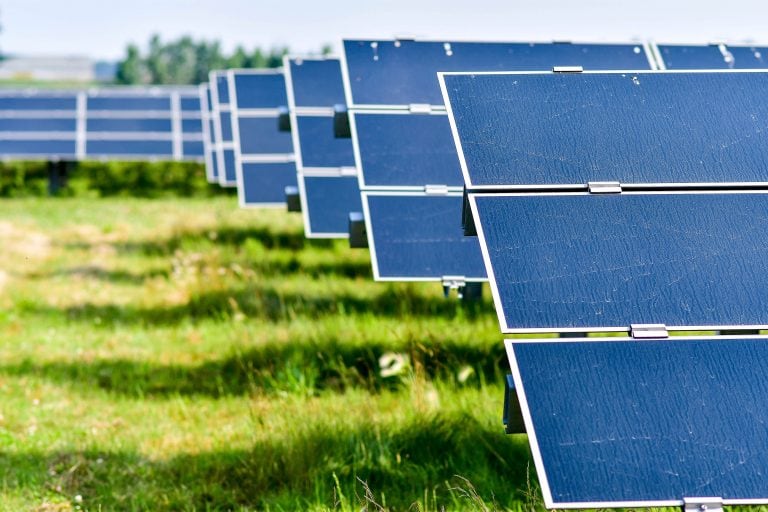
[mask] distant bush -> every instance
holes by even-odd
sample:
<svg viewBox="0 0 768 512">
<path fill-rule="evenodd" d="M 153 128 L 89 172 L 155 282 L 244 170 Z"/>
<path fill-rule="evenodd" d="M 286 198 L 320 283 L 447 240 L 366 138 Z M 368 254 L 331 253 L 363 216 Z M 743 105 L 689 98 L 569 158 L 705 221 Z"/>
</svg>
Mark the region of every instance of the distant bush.
<svg viewBox="0 0 768 512">
<path fill-rule="evenodd" d="M 233 192 L 207 182 L 203 164 L 184 162 L 105 162 L 89 161 L 73 164 L 69 167 L 67 184 L 56 194 L 69 197 L 107 197 L 111 196 L 136 197 L 205 197 L 232 194 Z M 0 162 L 0 197 L 16 197 L 43 196 L 49 194 L 48 163 L 41 161 L 16 161 L 12 162 Z"/>
</svg>

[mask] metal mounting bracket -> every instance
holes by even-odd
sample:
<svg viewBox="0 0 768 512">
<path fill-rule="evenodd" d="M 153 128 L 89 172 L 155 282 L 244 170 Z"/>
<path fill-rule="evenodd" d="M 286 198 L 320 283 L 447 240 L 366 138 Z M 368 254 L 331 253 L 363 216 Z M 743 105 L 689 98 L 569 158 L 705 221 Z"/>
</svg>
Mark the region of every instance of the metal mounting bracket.
<svg viewBox="0 0 768 512">
<path fill-rule="evenodd" d="M 518 396 L 517 395 L 513 377 L 511 374 L 507 374 L 505 380 L 504 408 L 503 411 L 503 422 L 506 434 L 512 434 L 525 433 L 526 431 Z"/>
<path fill-rule="evenodd" d="M 633 339 L 664 339 L 669 337 L 669 334 L 666 325 L 662 324 L 632 324 L 630 327 L 630 333 Z"/>
<path fill-rule="evenodd" d="M 589 193 L 594 194 L 616 194 L 622 192 L 622 188 L 620 182 L 588 182 L 588 189 Z"/>
<path fill-rule="evenodd" d="M 351 132 L 349 116 L 347 107 L 343 104 L 336 104 L 333 108 L 334 114 L 333 118 L 334 134 L 335 138 L 351 138 Z"/>
<path fill-rule="evenodd" d="M 441 280 L 445 297 L 449 297 L 451 290 L 456 290 L 459 298 L 461 298 L 463 294 L 463 289 L 466 284 L 466 278 L 463 276 L 443 276 Z"/>
<path fill-rule="evenodd" d="M 691 498 L 684 498 L 683 501 L 684 502 L 683 509 L 684 512 L 723 512 L 723 500 L 719 497 L 693 497 Z"/>
<path fill-rule="evenodd" d="M 447 185 L 439 185 L 429 184 L 424 186 L 424 192 L 429 195 L 446 195 L 449 191 Z"/>
<path fill-rule="evenodd" d="M 285 194 L 288 212 L 301 212 L 301 206 L 300 195 L 298 187 L 294 186 L 285 186 Z"/>
<path fill-rule="evenodd" d="M 579 73 L 583 72 L 583 66 L 555 66 L 551 69 L 555 73 Z"/>
<path fill-rule="evenodd" d="M 349 242 L 351 248 L 368 248 L 368 240 L 364 217 L 362 212 L 349 212 Z"/>
<path fill-rule="evenodd" d="M 430 114 L 432 111 L 432 106 L 429 104 L 409 104 L 408 108 L 410 113 L 415 114 Z"/>
<path fill-rule="evenodd" d="M 278 130 L 281 132 L 291 132 L 291 126 L 290 113 L 289 108 L 281 105 L 278 109 Z"/>
</svg>

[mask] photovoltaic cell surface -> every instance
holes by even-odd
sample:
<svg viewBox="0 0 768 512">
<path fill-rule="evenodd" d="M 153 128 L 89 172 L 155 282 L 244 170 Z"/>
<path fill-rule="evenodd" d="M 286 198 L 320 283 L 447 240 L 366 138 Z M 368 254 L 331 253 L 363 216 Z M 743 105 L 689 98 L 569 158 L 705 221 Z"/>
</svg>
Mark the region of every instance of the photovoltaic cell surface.
<svg viewBox="0 0 768 512">
<path fill-rule="evenodd" d="M 641 44 L 583 44 L 561 43 L 496 43 L 462 42 L 343 40 L 343 44 L 349 83 L 348 106 L 375 105 L 444 104 L 435 76 L 438 72 L 459 71 L 478 71 L 551 70 L 553 66 L 581 66 L 585 69 L 604 70 L 612 69 L 633 70 L 649 69 L 650 65 L 645 47 Z"/>
<path fill-rule="evenodd" d="M 467 187 L 585 185 L 589 182 L 616 181 L 626 184 L 660 183 L 667 184 L 701 183 L 768 182 L 768 105 L 764 100 L 768 92 L 768 73 L 752 72 L 652 73 L 576 73 L 444 75 L 445 87 L 467 173 L 465 180 Z"/>
<path fill-rule="evenodd" d="M 721 497 L 725 503 L 765 502 L 765 469 L 768 465 L 768 385 L 765 376 L 768 371 L 768 338 L 715 338 L 648 340 L 507 340 L 507 347 L 544 497 L 547 508 L 576 507 L 585 508 L 671 506 L 682 504 L 682 499 L 702 496 Z"/>
<path fill-rule="evenodd" d="M 469 281 L 485 280 L 485 271 L 477 238 L 464 236 L 461 223 L 462 196 L 458 194 L 435 196 L 400 193 L 363 193 L 364 208 L 370 221 L 368 238 L 376 278 L 382 280 L 439 280 L 447 276 L 463 276 Z"/>
<path fill-rule="evenodd" d="M 236 179 L 241 206 L 285 203 L 285 186 L 296 186 L 296 175 L 291 136 L 290 132 L 279 131 L 279 107 L 287 107 L 285 80 L 281 69 L 269 70 L 229 70 L 229 96 L 231 103 Z"/>
<path fill-rule="evenodd" d="M 631 324 L 665 324 L 669 330 L 689 327 L 767 326 L 768 316 L 760 293 L 768 283 L 768 257 L 763 242 L 768 234 L 768 194 L 762 193 L 671 193 L 571 194 L 476 194 L 469 196 L 487 262 L 503 331 L 577 332 L 628 331 Z"/>
</svg>

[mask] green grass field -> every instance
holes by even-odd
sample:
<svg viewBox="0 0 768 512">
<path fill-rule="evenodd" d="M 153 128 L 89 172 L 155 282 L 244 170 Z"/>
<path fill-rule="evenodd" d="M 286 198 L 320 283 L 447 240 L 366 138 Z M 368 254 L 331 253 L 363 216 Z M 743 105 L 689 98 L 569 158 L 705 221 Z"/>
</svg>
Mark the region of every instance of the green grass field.
<svg viewBox="0 0 768 512">
<path fill-rule="evenodd" d="M 498 325 L 488 292 L 483 303 L 465 306 L 453 298 L 446 300 L 438 284 L 389 284 L 372 282 L 368 251 L 350 250 L 345 241 L 305 241 L 299 216 L 279 210 L 239 210 L 233 198 L 160 200 L 30 199 L 0 201 L 0 466 L 0 510 L 529 510 L 542 507 L 525 436 L 504 436 L 500 419 L 506 363 Z"/>
</svg>

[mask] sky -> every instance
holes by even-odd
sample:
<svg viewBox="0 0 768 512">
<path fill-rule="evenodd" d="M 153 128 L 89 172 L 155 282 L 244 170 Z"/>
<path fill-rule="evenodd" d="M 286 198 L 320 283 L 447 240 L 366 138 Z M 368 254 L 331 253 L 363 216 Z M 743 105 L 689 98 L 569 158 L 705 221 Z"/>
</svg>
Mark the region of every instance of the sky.
<svg viewBox="0 0 768 512">
<path fill-rule="evenodd" d="M 247 48 L 286 45 L 295 53 L 316 51 L 328 42 L 338 49 L 341 37 L 386 38 L 397 36 L 460 40 L 618 42 L 641 39 L 662 42 L 768 42 L 766 23 L 768 2 L 753 0 L 701 0 L 685 2 L 670 0 L 533 0 L 523 1 L 453 0 L 141 0 L 120 1 L 99 0 L 0 0 L 0 48 L 4 53 L 32 55 L 83 55 L 98 59 L 114 60 L 124 55 L 126 44 L 133 42 L 144 48 L 151 34 L 158 33 L 167 41 L 186 34 L 198 39 L 219 40 L 228 52 L 239 44 Z"/>
</svg>

